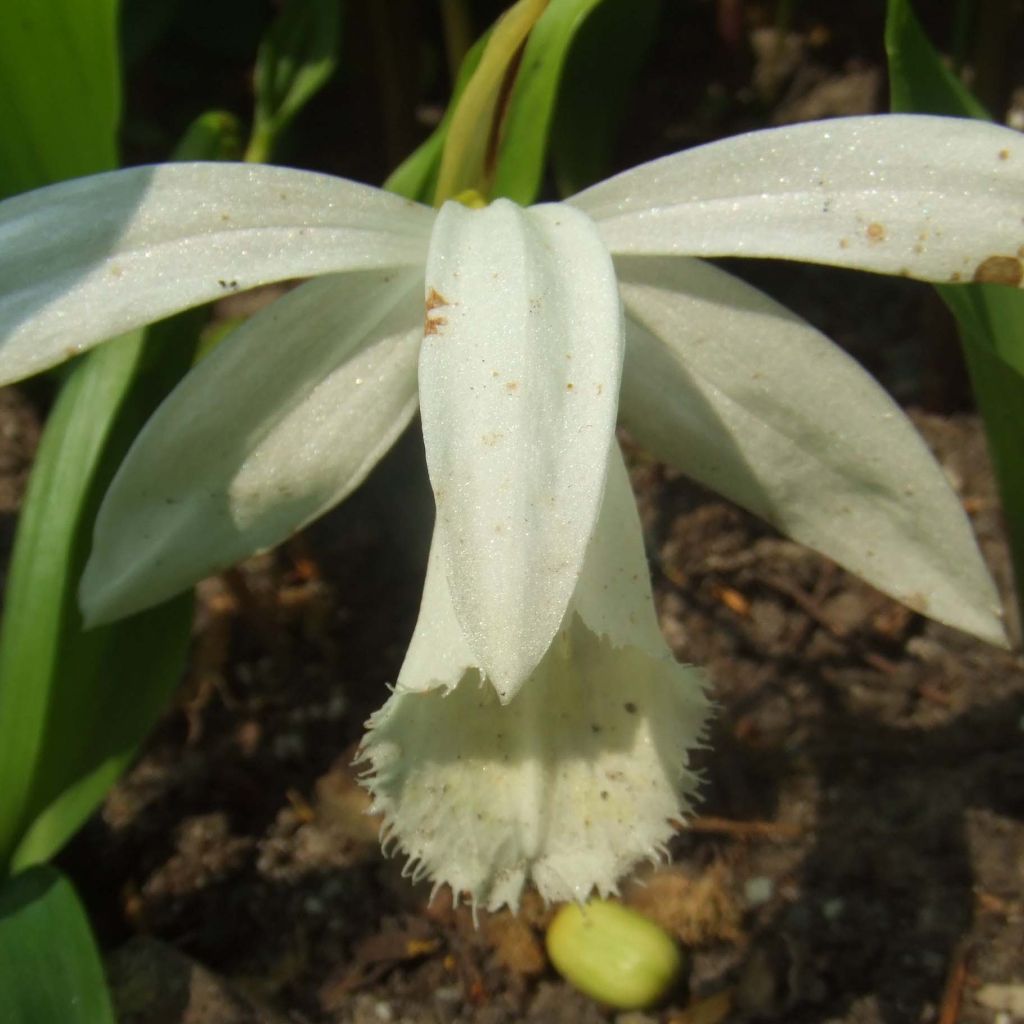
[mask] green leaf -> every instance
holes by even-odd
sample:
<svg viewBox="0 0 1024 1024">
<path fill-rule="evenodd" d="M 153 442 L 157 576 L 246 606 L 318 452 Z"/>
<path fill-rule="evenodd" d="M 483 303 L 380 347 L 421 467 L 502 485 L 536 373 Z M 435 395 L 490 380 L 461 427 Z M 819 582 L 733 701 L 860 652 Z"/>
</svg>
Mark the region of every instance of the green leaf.
<svg viewBox="0 0 1024 1024">
<path fill-rule="evenodd" d="M 155 721 L 183 668 L 191 617 L 191 596 L 185 596 L 126 621 L 84 632 L 77 604 L 77 584 L 88 554 L 95 514 L 109 481 L 143 422 L 191 364 L 204 312 L 191 311 L 148 329 L 106 343 L 76 364 L 51 411 L 24 502 L 10 569 L 4 619 L 0 628 L 0 822 L 0 864 L 21 867 L 50 858 L 93 811 Z M 221 152 L 234 122 L 209 115 L 199 121 L 204 131 L 189 129 L 176 155 L 211 158 Z"/>
<path fill-rule="evenodd" d="M 7 1024 L 116 1024 L 106 989 L 102 966 L 86 917 L 70 882 L 53 868 L 40 867 L 7 880 L 0 889 L 0 1019 Z"/>
<path fill-rule="evenodd" d="M 1024 613 L 1024 419 L 1018 414 L 1024 403 L 1024 295 L 1013 289 L 991 285 L 973 284 L 960 286 L 937 286 L 938 292 L 957 317 L 978 408 L 983 418 L 1009 533 L 1019 604 Z M 894 111 L 953 115 L 991 119 L 985 109 L 947 67 L 929 43 L 907 0 L 888 0 L 886 36 L 892 104 Z"/>
<path fill-rule="evenodd" d="M 524 48 L 533 29 L 549 9 L 548 0 L 517 0 L 495 21 L 477 67 L 453 111 L 441 160 L 435 197 L 435 206 L 469 191 L 481 197 L 490 197 L 500 134 L 509 95 L 519 69 Z"/>
<path fill-rule="evenodd" d="M 507 197 L 523 205 L 533 202 L 539 192 L 546 160 L 549 134 L 554 117 L 560 83 L 570 48 L 577 33 L 601 0 L 553 0 L 538 20 L 528 38 L 508 104 L 501 132 L 495 176 L 490 191 L 490 198 Z M 604 88 L 604 81 L 590 84 L 591 90 Z"/>
<path fill-rule="evenodd" d="M 985 339 L 976 339 L 961 318 L 964 346 L 964 352 L 978 408 L 983 420 L 1006 523 L 1020 608 L 1024 612 L 1024 493 L 1024 424 L 1019 413 L 1024 407 L 1024 374 L 995 354 Z"/>
<path fill-rule="evenodd" d="M 489 31 L 480 37 L 467 53 L 461 64 L 451 99 L 441 122 L 424 142 L 392 172 L 383 185 L 385 189 L 419 202 L 429 203 L 433 201 L 441 160 L 451 120 L 456 106 L 479 63 L 490 35 Z"/>
<path fill-rule="evenodd" d="M 255 103 L 253 133 L 245 158 L 255 163 L 267 161 L 281 133 L 295 116 L 328 81 L 337 66 L 340 0 L 288 0 L 282 11 L 272 24 L 258 50 L 255 72 Z"/>
<path fill-rule="evenodd" d="M 991 116 L 960 80 L 941 60 L 923 31 L 908 0 L 888 0 L 885 39 L 889 67 L 891 106 L 894 111 L 954 115 L 991 120 Z"/>
<path fill-rule="evenodd" d="M 468 142 L 453 140 L 466 150 L 466 159 L 483 160 L 481 145 L 495 117 L 500 121 L 498 149 L 488 198 L 507 196 L 524 205 L 534 201 L 539 191 L 547 153 L 548 140 L 565 63 L 577 33 L 602 0 L 552 0 L 527 35 L 517 69 L 506 53 L 496 63 L 497 70 L 514 71 L 513 86 L 503 110 L 502 90 L 493 83 L 482 90 L 489 99 L 462 132 L 471 137 L 476 148 L 471 154 Z M 452 120 L 478 68 L 497 24 L 476 42 L 463 61 L 451 102 L 439 127 L 385 182 L 385 188 L 419 201 L 441 200 L 482 174 L 472 169 L 450 167 L 441 196 L 436 195 L 442 162 L 454 159 L 447 151 Z M 612 88 L 611 107 L 622 103 L 614 95 L 619 84 L 629 78 L 630 64 L 639 58 L 634 53 L 656 8 L 656 0 L 643 0 L 634 8 L 620 1 L 610 21 L 633 19 L 626 31 L 625 47 L 614 59 L 616 83 Z M 607 137 L 592 143 L 595 152 L 610 145 L 610 128 Z M 587 60 L 596 60 L 592 52 Z"/>
<path fill-rule="evenodd" d="M 554 126 L 551 132 L 551 155 L 558 192 L 563 196 L 573 195 L 607 175 L 612 151 L 626 108 L 628 97 L 654 37 L 661 10 L 661 0 L 603 0 L 580 29 L 570 51 L 557 102 Z"/>
<path fill-rule="evenodd" d="M 117 0 L 10 0 L 0 5 L 0 198 L 66 178 L 107 170 L 116 164 L 116 133 L 120 110 L 120 88 L 116 38 Z"/>
<path fill-rule="evenodd" d="M 9 576 L 8 595 L 0 639 L 0 781 L 6 797 L 0 804 L 0 859 L 19 867 L 51 857 L 90 814 L 155 719 L 182 669 L 187 641 L 190 599 L 185 598 L 101 630 L 83 631 L 77 604 L 77 584 L 88 553 L 95 511 L 118 463 L 151 409 L 188 368 L 198 328 L 195 311 L 151 329 L 151 340 L 141 331 L 107 343 L 76 366 L 55 403 L 42 440 L 23 507 Z"/>
</svg>

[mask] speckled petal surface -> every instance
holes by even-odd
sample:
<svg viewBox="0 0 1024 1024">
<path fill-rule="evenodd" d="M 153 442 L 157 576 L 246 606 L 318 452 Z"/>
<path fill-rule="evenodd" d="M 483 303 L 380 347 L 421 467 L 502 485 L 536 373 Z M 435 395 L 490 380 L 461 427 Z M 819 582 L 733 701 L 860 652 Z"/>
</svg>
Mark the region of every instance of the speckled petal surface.
<svg viewBox="0 0 1024 1024">
<path fill-rule="evenodd" d="M 572 607 L 592 632 L 607 639 L 615 646 L 636 645 L 655 658 L 665 654 L 665 645 L 655 611 L 642 530 L 635 499 L 621 451 L 616 442 L 610 453 L 607 480 L 599 522 L 588 548 Z"/>
<path fill-rule="evenodd" d="M 450 202 L 441 209 L 432 235 L 426 273 L 426 333 L 420 359 L 419 385 L 426 456 L 438 512 L 437 529 L 456 615 L 481 670 L 504 700 L 509 700 L 541 659 L 564 617 L 598 513 L 615 422 L 623 345 L 621 313 L 612 263 L 588 218 L 559 204 L 523 209 L 503 199 L 478 211 Z"/>
<path fill-rule="evenodd" d="M 373 271 L 318 278 L 287 294 L 226 338 L 192 370 L 152 416 L 127 455 L 98 514 L 92 554 L 84 574 L 80 597 L 85 617 L 92 623 L 118 618 L 164 600 L 209 573 L 276 544 L 338 502 L 357 486 L 412 418 L 416 408 L 416 363 L 421 336 L 421 271 Z"/>
<path fill-rule="evenodd" d="M 431 546 L 423 593 L 417 622 L 401 668 L 396 689 L 407 692 L 424 691 L 440 688 L 451 689 L 475 666 L 475 657 L 466 640 L 455 613 L 450 594 L 445 560 L 435 533 Z"/>
<path fill-rule="evenodd" d="M 909 606 L 996 644 L 1005 643 L 997 591 L 981 558 L 967 518 L 944 473 L 900 408 L 861 366 L 810 325 L 751 286 L 700 260 L 621 256 L 616 260 L 627 323 L 627 350 L 621 398 L 621 418 L 638 440 L 658 457 L 776 525 L 782 532 L 821 552 Z"/>
<path fill-rule="evenodd" d="M 748 133 L 672 155 L 624 172 L 568 200 L 593 218 L 612 253 L 771 257 L 803 260 L 936 281 L 994 281 L 1024 285 L 1024 136 L 1009 129 L 977 121 L 915 115 L 884 115 L 829 120 Z"/>
<path fill-rule="evenodd" d="M 179 164 L 127 169 L 62 183 L 0 202 L 0 383 L 10 382 L 52 366 L 102 340 L 192 306 L 268 282 L 346 270 L 423 265 L 433 214 L 429 209 L 377 189 L 322 174 L 253 164 Z"/>
</svg>

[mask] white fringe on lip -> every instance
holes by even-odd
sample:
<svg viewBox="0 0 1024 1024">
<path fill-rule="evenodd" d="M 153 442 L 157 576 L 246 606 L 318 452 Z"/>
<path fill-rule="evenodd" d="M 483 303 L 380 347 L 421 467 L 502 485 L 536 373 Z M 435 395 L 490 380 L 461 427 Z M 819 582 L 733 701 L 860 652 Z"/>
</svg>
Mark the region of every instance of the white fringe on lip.
<svg viewBox="0 0 1024 1024">
<path fill-rule="evenodd" d="M 515 698 L 503 706 L 492 688 L 470 669 L 453 690 L 396 691 L 371 719 L 360 757 L 370 765 L 363 781 L 374 797 L 373 812 L 385 815 L 385 848 L 400 849 L 409 857 L 405 872 L 416 881 L 426 877 L 451 886 L 456 899 L 465 893 L 475 908 L 516 907 L 524 884 L 532 882 L 546 901 L 577 900 L 616 892 L 618 880 L 642 860 L 660 858 L 677 822 L 688 813 L 698 782 L 689 767 L 689 751 L 699 744 L 709 709 L 699 671 L 634 646 L 616 647 L 574 615 Z"/>
</svg>

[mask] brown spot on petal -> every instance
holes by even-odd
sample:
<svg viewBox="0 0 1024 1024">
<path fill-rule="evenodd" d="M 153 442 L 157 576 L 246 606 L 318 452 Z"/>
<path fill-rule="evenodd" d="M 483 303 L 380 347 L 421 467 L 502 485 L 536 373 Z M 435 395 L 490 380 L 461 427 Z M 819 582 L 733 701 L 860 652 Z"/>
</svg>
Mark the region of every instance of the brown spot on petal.
<svg viewBox="0 0 1024 1024">
<path fill-rule="evenodd" d="M 990 283 L 1017 286 L 1024 280 L 1024 264 L 1021 259 L 1015 256 L 990 256 L 979 264 L 974 271 L 973 280 L 978 283 Z"/>
<path fill-rule="evenodd" d="M 1009 150 L 1004 148 L 998 152 L 998 158 L 1003 161 L 1008 160 L 1010 155 Z"/>
<path fill-rule="evenodd" d="M 866 227 L 866 234 L 869 241 L 873 243 L 879 243 L 885 240 L 886 236 L 886 229 L 881 223 L 873 222 Z"/>
<path fill-rule="evenodd" d="M 513 393 L 517 391 L 519 386 L 518 381 L 510 381 L 505 384 L 505 388 L 508 393 Z"/>
<path fill-rule="evenodd" d="M 448 301 L 435 289 L 431 287 L 428 291 L 425 304 L 426 311 L 424 327 L 424 337 L 437 335 L 442 327 L 446 326 L 448 318 L 435 314 L 435 310 L 449 305 Z"/>
</svg>

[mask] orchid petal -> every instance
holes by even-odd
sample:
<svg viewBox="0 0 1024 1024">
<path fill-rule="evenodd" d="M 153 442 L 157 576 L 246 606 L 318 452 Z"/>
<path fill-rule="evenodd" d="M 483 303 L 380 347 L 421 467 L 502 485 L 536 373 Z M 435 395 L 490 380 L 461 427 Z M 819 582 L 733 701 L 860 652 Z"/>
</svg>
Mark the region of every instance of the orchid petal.
<svg viewBox="0 0 1024 1024">
<path fill-rule="evenodd" d="M 649 571 L 635 499 L 621 452 L 616 444 L 612 446 L 601 513 L 585 557 L 584 563 L 571 606 L 592 633 L 606 638 L 615 646 L 636 645 L 657 658 L 665 654 L 666 648 L 655 613 Z M 443 687 L 451 690 L 476 663 L 455 615 L 442 552 L 436 536 L 432 544 L 418 620 L 401 669 L 396 689 L 400 691 L 423 691 Z"/>
<path fill-rule="evenodd" d="M 620 257 L 616 261 L 627 322 L 627 351 L 621 399 L 622 421 L 652 453 L 777 526 L 782 532 L 823 553 L 883 591 L 927 615 L 995 643 L 1005 643 L 995 588 L 980 556 L 964 511 L 937 463 L 898 406 L 860 366 L 806 322 L 755 289 L 704 262 L 674 258 Z"/>
<path fill-rule="evenodd" d="M 451 690 L 475 665 L 475 658 L 466 641 L 452 603 L 444 557 L 435 532 L 430 551 L 423 594 L 416 626 L 402 665 L 396 687 L 399 692 L 422 692 L 442 687 Z"/>
<path fill-rule="evenodd" d="M 385 843 L 392 839 L 409 857 L 406 873 L 449 883 L 456 895 L 468 891 L 475 906 L 516 906 L 524 883 L 530 878 L 546 900 L 585 900 L 594 890 L 603 895 L 615 892 L 617 879 L 642 859 L 655 859 L 673 833 L 673 822 L 687 811 L 697 782 L 687 766 L 689 752 L 699 741 L 708 709 L 699 672 L 631 646 L 618 648 L 593 634 L 576 618 L 551 646 L 540 665 L 507 705 L 471 670 L 452 692 L 396 692 L 370 721 L 362 755 L 372 764 L 366 783 L 375 798 L 372 810 L 385 816 Z"/>
<path fill-rule="evenodd" d="M 572 606 L 593 633 L 605 637 L 617 648 L 631 643 L 656 657 L 662 656 L 666 649 L 654 608 L 649 569 L 636 502 L 621 451 L 615 443 L 610 454 L 607 480 L 601 513 L 588 549 Z"/>
<path fill-rule="evenodd" d="M 279 280 L 347 270 L 423 265 L 433 212 L 382 191 L 329 176 L 271 166 L 217 164 L 167 164 L 117 171 L 55 185 L 0 203 L 0 382 L 9 382 L 42 370 L 114 335 L 232 292 Z"/>
<path fill-rule="evenodd" d="M 426 455 L 438 512 L 438 530 L 456 614 L 479 665 L 504 700 L 508 700 L 544 654 L 565 615 L 598 514 L 614 427 L 622 354 L 621 312 L 612 264 L 591 223 L 582 215 L 559 205 L 523 209 L 503 199 L 480 211 L 449 202 L 437 217 L 427 263 L 427 322 L 419 378 Z"/>
<path fill-rule="evenodd" d="M 416 363 L 421 332 L 421 272 L 367 272 L 323 277 L 298 287 L 238 329 L 201 361 L 156 411 L 134 444 L 112 484 L 97 519 L 93 552 L 83 577 L 81 601 L 87 619 L 95 623 L 132 613 L 169 597 L 210 572 L 275 544 L 346 497 L 363 479 L 412 418 L 416 407 Z"/>
<path fill-rule="evenodd" d="M 745 134 L 653 161 L 592 187 L 568 201 L 596 221 L 603 239 L 613 253 L 791 258 L 937 281 L 987 281 L 1021 285 L 1024 281 L 1024 137 L 1012 130 L 977 121 L 915 115 L 887 115 L 809 123 Z"/>
</svg>

